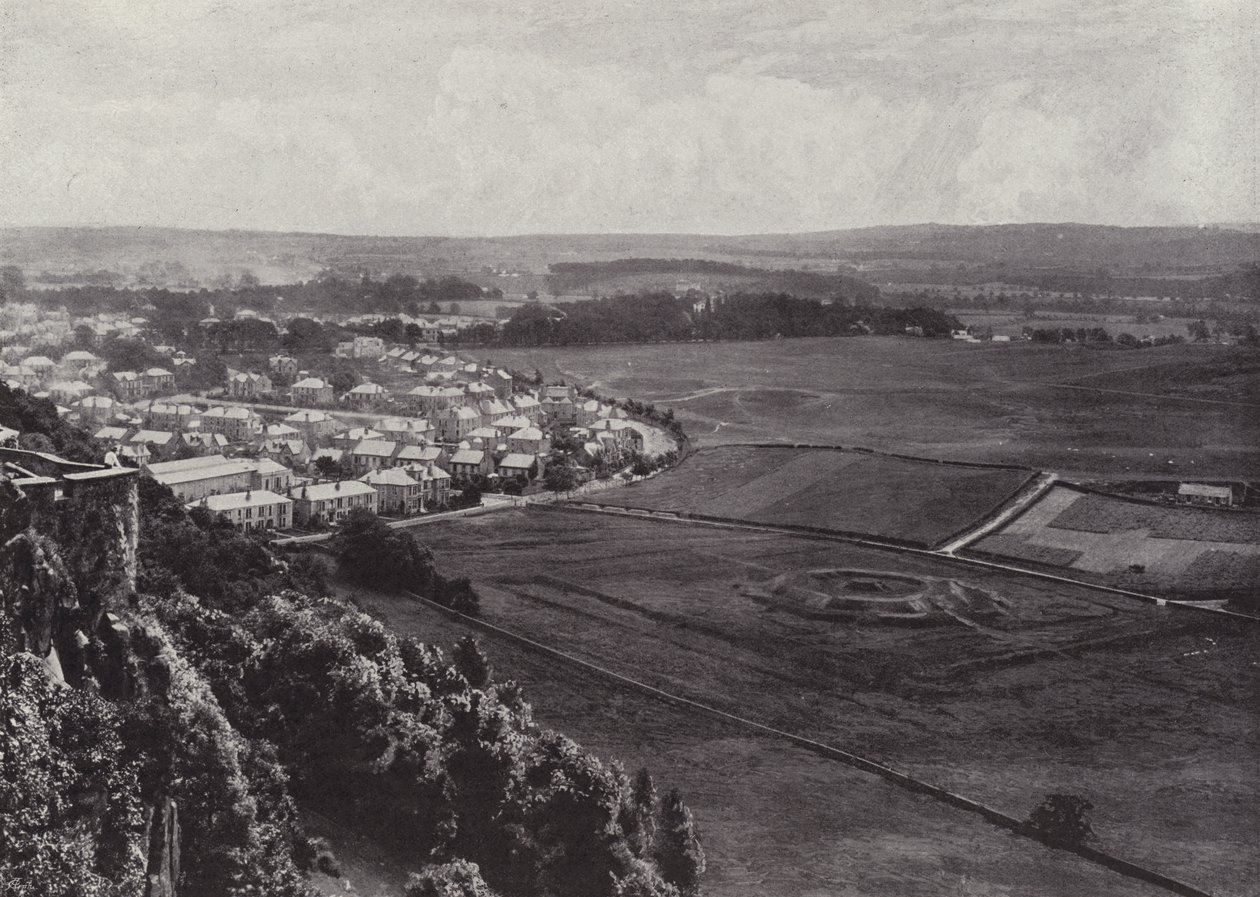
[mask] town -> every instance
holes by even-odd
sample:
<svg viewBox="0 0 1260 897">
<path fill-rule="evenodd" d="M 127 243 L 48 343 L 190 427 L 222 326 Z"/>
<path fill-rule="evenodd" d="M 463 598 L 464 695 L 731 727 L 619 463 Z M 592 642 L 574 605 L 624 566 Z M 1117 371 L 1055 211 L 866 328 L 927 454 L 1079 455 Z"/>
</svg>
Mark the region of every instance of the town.
<svg viewBox="0 0 1260 897">
<path fill-rule="evenodd" d="M 306 366 L 291 354 L 258 355 L 240 369 L 225 367 L 221 384 L 206 389 L 204 377 L 194 381 L 199 359 L 185 348 L 164 343 L 143 315 L 105 312 L 78 319 L 62 309 L 15 303 L 0 309 L 0 374 L 7 386 L 53 402 L 61 418 L 87 431 L 105 463 L 141 468 L 190 507 L 203 507 L 244 532 L 317 531 L 335 526 L 358 507 L 395 520 L 480 505 L 482 494 L 535 495 L 546 489 L 567 493 L 591 480 L 648 473 L 677 447 L 658 426 L 636 419 L 622 406 L 568 384 L 545 384 L 535 378 L 443 353 L 439 341 L 461 322 L 401 319 L 421 341 L 392 345 L 380 336 L 357 335 L 338 343 L 330 357 L 307 356 Z M 150 350 L 166 362 L 139 370 L 120 370 L 83 345 L 108 346 L 118 340 Z M 339 392 L 329 368 L 334 362 L 352 366 L 360 382 Z M 21 433 L 0 432 L 2 444 L 18 447 Z M 241 308 L 232 320 L 259 321 L 257 312 Z M 355 325 L 381 323 L 383 315 L 354 318 Z M 203 330 L 223 323 L 212 316 L 198 323 Z"/>
</svg>

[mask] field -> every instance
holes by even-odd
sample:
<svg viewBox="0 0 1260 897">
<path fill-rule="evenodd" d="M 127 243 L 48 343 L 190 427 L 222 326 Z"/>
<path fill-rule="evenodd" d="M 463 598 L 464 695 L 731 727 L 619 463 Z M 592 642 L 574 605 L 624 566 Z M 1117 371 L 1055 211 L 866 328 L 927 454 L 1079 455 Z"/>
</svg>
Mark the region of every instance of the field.
<svg viewBox="0 0 1260 897">
<path fill-rule="evenodd" d="M 1032 471 L 978 468 L 910 460 L 861 452 L 812 449 L 726 446 L 698 451 L 676 469 L 601 497 L 601 503 L 789 526 L 798 526 L 894 539 L 927 547 L 947 539 L 991 513 L 1033 477 Z"/>
<path fill-rule="evenodd" d="M 1126 332 L 1139 337 L 1187 336 L 1187 328 L 1193 319 L 1171 317 L 1144 323 L 1136 323 L 1131 315 L 1114 314 L 1108 315 L 1088 315 L 1040 310 L 1035 319 L 1029 319 L 1020 314 L 979 310 L 956 310 L 955 314 L 965 325 L 992 329 L 993 334 L 1020 337 L 1025 326 L 1035 328 L 1068 328 L 1072 329 L 1102 327 L 1114 337 Z"/>
<path fill-rule="evenodd" d="M 1011 522 L 971 546 L 980 552 L 1057 568 L 1067 574 L 1135 590 L 1186 597 L 1226 597 L 1230 594 L 1254 593 L 1260 586 L 1260 514 L 1221 510 L 1169 507 L 1096 494 L 1055 486 Z"/>
<path fill-rule="evenodd" d="M 607 394 L 633 397 L 673 408 L 699 446 L 749 442 L 841 444 L 951 460 L 1002 462 L 1090 477 L 1185 476 L 1260 477 L 1260 353 L 1227 347 L 1186 345 L 1128 351 L 1027 343 L 977 344 L 889 337 L 798 339 L 760 342 L 495 350 L 493 360 L 506 366 L 589 384 Z"/>
<path fill-rule="evenodd" d="M 1247 893 L 1260 871 L 1251 833 L 1260 825 L 1260 776 L 1254 762 L 1260 739 L 1254 723 L 1260 674 L 1254 664 L 1255 632 L 1079 589 L 919 556 L 800 538 L 574 512 L 513 511 L 420 530 L 444 572 L 473 577 L 489 620 L 640 680 L 885 762 L 1019 816 L 1050 790 L 1080 793 L 1094 802 L 1101 847 L 1227 896 Z M 489 648 L 499 676 L 518 678 L 535 698 L 541 720 L 628 764 L 649 763 L 664 782 L 682 788 L 696 811 L 710 853 L 710 895 L 863 893 L 1044 895 L 1149 893 L 1056 852 L 1021 844 L 979 822 L 765 738 L 656 704 L 493 640 Z M 755 592 L 787 571 L 836 569 L 882 571 L 904 577 L 957 581 L 990 598 L 989 606 L 950 613 L 928 627 L 821 621 L 767 607 Z M 461 629 L 406 600 L 365 599 L 399 630 L 450 643 Z"/>
</svg>

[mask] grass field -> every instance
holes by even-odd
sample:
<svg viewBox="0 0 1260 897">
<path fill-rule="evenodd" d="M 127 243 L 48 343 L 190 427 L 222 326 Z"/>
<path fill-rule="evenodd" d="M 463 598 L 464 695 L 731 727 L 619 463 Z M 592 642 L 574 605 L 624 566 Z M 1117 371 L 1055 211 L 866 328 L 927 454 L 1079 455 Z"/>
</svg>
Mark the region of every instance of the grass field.
<svg viewBox="0 0 1260 897">
<path fill-rule="evenodd" d="M 1019 816 L 1048 791 L 1069 791 L 1092 799 L 1103 848 L 1226 895 L 1247 894 L 1260 869 L 1251 833 L 1260 825 L 1260 773 L 1257 769 L 1255 634 L 1122 599 L 928 558 L 814 540 L 571 512 L 509 512 L 425 528 L 423 536 L 444 572 L 474 578 L 487 619 L 654 685 L 890 763 Z M 1023 847 L 970 817 L 958 816 L 788 748 L 628 695 L 497 642 L 490 647 L 499 675 L 520 678 L 536 700 L 544 721 L 627 763 L 646 762 L 689 795 L 710 849 L 712 895 L 872 893 L 1058 894 L 1144 892 L 1052 851 Z M 956 578 L 999 599 L 1003 612 L 927 628 L 825 623 L 766 608 L 748 595 L 749 588 L 789 569 L 880 569 L 906 576 Z M 370 600 L 400 630 L 449 643 L 459 628 L 401 598 Z"/>
<path fill-rule="evenodd" d="M 608 394 L 633 397 L 672 407 L 699 445 L 773 441 L 853 445 L 954 460 L 997 461 L 1090 476 L 1222 476 L 1244 478 L 1260 476 L 1260 353 L 1228 347 L 1185 345 L 1130 351 L 1026 343 L 975 344 L 889 337 L 799 339 L 748 343 L 667 344 L 494 351 L 496 363 L 589 384 Z"/>
<path fill-rule="evenodd" d="M 1066 573 L 1130 589 L 1186 597 L 1224 597 L 1230 593 L 1253 592 L 1260 587 L 1260 514 L 1232 511 L 1163 506 L 1078 491 L 1057 485 L 1011 522 L 971 546 L 981 552 L 1063 569 Z"/>
<path fill-rule="evenodd" d="M 1034 475 L 1031 471 L 978 468 L 909 460 L 860 452 L 749 446 L 724 446 L 695 452 L 676 469 L 601 497 L 601 503 L 735 519 L 777 525 L 800 526 L 895 539 L 926 546 L 933 545 L 970 526 L 1002 504 Z"/>
</svg>

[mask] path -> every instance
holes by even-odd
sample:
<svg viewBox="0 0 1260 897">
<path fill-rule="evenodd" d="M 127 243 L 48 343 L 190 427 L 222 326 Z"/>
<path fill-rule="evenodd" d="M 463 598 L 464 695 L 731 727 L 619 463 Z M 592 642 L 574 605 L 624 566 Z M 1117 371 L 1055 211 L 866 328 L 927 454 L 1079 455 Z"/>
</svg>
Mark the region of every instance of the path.
<svg viewBox="0 0 1260 897">
<path fill-rule="evenodd" d="M 989 518 L 938 549 L 941 553 L 950 555 L 1000 527 L 1016 516 L 1042 496 L 1059 479 L 1054 472 L 1043 472 L 1002 508 L 999 513 Z"/>
</svg>

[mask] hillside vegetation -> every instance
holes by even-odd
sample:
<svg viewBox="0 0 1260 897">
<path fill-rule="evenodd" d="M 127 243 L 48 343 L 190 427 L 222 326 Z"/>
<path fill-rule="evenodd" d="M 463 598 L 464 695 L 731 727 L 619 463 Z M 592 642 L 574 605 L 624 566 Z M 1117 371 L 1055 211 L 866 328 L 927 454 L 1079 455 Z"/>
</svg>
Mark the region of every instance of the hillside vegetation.
<svg viewBox="0 0 1260 897">
<path fill-rule="evenodd" d="M 187 511 L 167 488 L 141 477 L 136 505 L 122 490 L 61 517 L 50 533 L 25 496 L 2 484 L 0 571 L 7 600 L 0 621 L 0 715 L 5 721 L 0 783 L 0 880 L 9 891 L 60 897 L 308 897 L 310 872 L 338 873 L 335 856 L 304 833 L 297 807 L 311 806 L 412 858 L 411 895 L 675 897 L 697 894 L 704 861 L 689 812 L 675 790 L 658 796 L 646 770 L 632 780 L 620 767 L 603 763 L 566 737 L 538 726 L 520 686 L 499 678 L 474 640 L 464 639 L 448 654 L 432 644 L 392 634 L 380 622 L 329 593 L 324 562 L 310 555 L 282 557 L 202 510 Z M 405 540 L 381 544 L 381 564 L 407 580 L 393 584 L 450 604 L 461 588 L 440 577 L 427 550 Z M 9 426 L 56 418 L 47 403 L 9 399 L 0 421 Z M 74 448 L 74 433 L 53 427 L 42 435 L 53 449 Z M 134 556 L 125 534 L 139 532 Z M 61 645 L 64 664 L 48 648 Z"/>
</svg>

